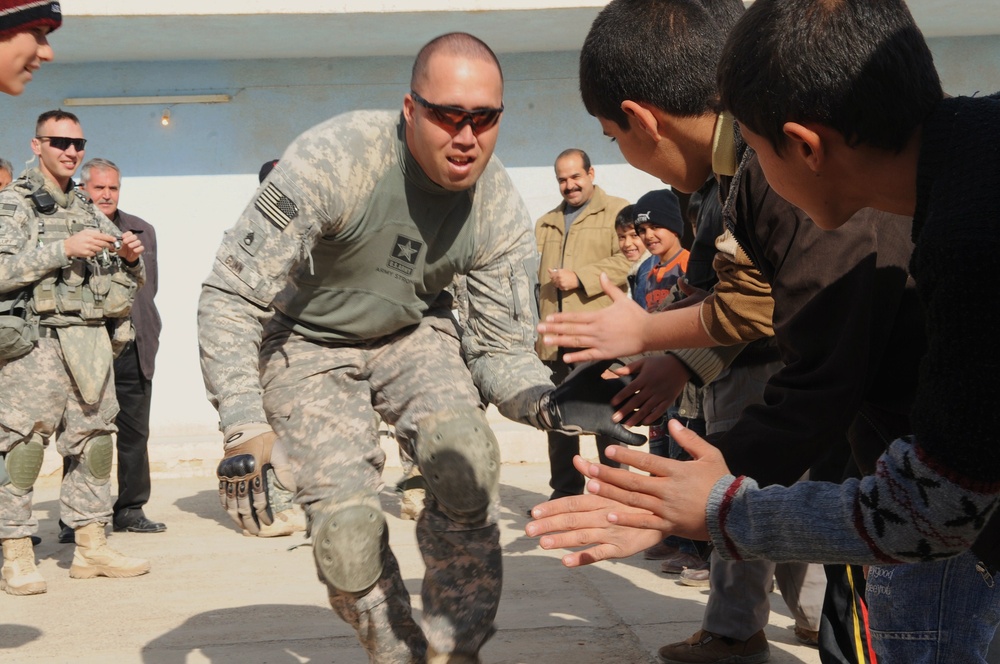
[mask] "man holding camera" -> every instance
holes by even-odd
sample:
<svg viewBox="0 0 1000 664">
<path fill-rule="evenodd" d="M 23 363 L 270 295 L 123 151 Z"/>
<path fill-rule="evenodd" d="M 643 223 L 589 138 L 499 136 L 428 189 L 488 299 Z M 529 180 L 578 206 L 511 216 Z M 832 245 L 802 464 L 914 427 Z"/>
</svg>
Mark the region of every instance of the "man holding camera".
<svg viewBox="0 0 1000 664">
<path fill-rule="evenodd" d="M 57 109 L 40 115 L 31 145 L 40 162 L 0 193 L 0 310 L 8 321 L 21 317 L 29 334 L 21 337 L 27 344 L 9 346 L 0 361 L 0 538 L 3 547 L 2 588 L 11 595 L 26 595 L 46 592 L 46 582 L 36 570 L 30 537 L 38 528 L 31 511 L 32 492 L 49 439 L 55 434 L 59 453 L 72 460 L 61 487 L 61 519 L 75 531 L 76 546 L 70 572 L 71 578 L 130 577 L 148 573 L 150 562 L 125 556 L 107 546 L 105 527 L 111 519 L 110 473 L 112 468 L 114 420 L 118 407 L 113 391 L 112 354 L 132 338 L 128 316 L 136 291 L 144 279 L 143 246 L 137 234 L 120 231 L 76 190 L 71 178 L 83 159 L 86 142 L 77 117 Z"/>
</svg>

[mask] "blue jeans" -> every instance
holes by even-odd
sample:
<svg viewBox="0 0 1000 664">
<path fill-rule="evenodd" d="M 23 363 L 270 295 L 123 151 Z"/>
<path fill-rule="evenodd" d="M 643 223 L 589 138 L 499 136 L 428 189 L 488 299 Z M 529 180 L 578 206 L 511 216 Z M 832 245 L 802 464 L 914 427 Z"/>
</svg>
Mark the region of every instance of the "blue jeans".
<svg viewBox="0 0 1000 664">
<path fill-rule="evenodd" d="M 867 599 L 872 639 L 880 664 L 967 664 L 986 661 L 986 653 L 1000 621 L 1000 591 L 993 579 L 976 570 L 977 558 L 972 552 L 967 552 L 956 557 L 932 563 L 874 566 L 870 568 L 867 585 Z"/>
</svg>

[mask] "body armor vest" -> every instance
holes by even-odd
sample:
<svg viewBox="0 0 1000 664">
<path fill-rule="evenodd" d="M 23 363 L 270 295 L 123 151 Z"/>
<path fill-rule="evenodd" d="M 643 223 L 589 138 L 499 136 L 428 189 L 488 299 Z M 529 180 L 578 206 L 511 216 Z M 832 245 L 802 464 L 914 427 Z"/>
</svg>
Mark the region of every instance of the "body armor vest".
<svg viewBox="0 0 1000 664">
<path fill-rule="evenodd" d="M 91 259 L 73 259 L 70 265 L 58 270 L 36 283 L 32 290 L 32 308 L 40 317 L 43 324 L 47 322 L 57 325 L 92 324 L 107 318 L 120 318 L 128 315 L 137 289 L 135 281 L 125 272 L 119 256 L 106 252 Z M 99 221 L 94 212 L 84 202 L 78 193 L 74 193 L 67 208 L 56 206 L 47 213 L 34 205 L 34 211 L 37 222 L 37 241 L 39 245 L 61 241 L 87 228 L 100 229 Z"/>
</svg>

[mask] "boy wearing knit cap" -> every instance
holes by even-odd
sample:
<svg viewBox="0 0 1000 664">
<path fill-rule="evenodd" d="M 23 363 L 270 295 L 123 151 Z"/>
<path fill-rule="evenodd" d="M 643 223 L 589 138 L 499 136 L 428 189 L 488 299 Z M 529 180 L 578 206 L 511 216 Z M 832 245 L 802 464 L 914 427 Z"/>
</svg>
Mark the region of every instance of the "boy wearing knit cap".
<svg viewBox="0 0 1000 664">
<path fill-rule="evenodd" d="M 683 232 L 683 221 L 677 196 L 669 189 L 651 191 L 642 196 L 635 205 L 635 218 L 634 225 L 637 234 L 650 253 L 657 259 L 648 276 L 645 305 L 648 312 L 659 309 L 665 300 L 669 299 L 673 288 L 686 271 L 689 252 L 681 247 L 680 238 Z"/>
<path fill-rule="evenodd" d="M 46 36 L 61 25 L 62 17 L 59 2 L 51 0 L 0 0 L 0 91 L 10 95 L 22 94 L 27 83 L 32 80 L 33 72 L 38 69 L 43 61 L 52 61 L 53 53 Z"/>
</svg>

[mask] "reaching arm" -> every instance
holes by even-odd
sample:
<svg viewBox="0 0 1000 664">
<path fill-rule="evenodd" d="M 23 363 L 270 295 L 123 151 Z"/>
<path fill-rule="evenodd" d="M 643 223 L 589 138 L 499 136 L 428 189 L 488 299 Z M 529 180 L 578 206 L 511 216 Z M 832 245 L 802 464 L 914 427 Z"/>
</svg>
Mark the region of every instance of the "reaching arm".
<svg viewBox="0 0 1000 664">
<path fill-rule="evenodd" d="M 701 539 L 709 535 L 722 556 L 731 559 L 765 558 L 774 561 L 864 564 L 930 561 L 959 554 L 971 547 L 998 503 L 998 489 L 969 482 L 953 482 L 944 477 L 913 441 L 897 440 L 879 462 L 877 474 L 839 484 L 802 481 L 790 487 L 772 486 L 762 490 L 751 478 L 731 476 L 719 451 L 672 420 L 670 433 L 693 456 L 693 461 L 679 462 L 620 447 L 608 450 L 609 458 L 656 475 L 648 476 L 575 459 L 575 466 L 588 477 L 589 496 L 577 500 L 561 499 L 536 506 L 525 532 L 531 536 L 542 536 L 543 549 L 592 545 L 589 549 L 563 557 L 564 565 L 575 566 L 607 558 L 632 555 L 665 533 Z"/>
<path fill-rule="evenodd" d="M 587 349 L 565 355 L 567 363 L 623 357 L 639 354 L 647 350 L 661 350 L 673 348 L 693 348 L 717 345 L 706 332 L 701 324 L 697 307 L 688 307 L 652 314 L 648 313 L 602 274 L 601 281 L 604 291 L 613 301 L 612 305 L 594 312 L 564 313 L 549 316 L 548 320 L 538 325 L 538 331 L 544 335 L 544 342 L 551 346 Z"/>
</svg>

